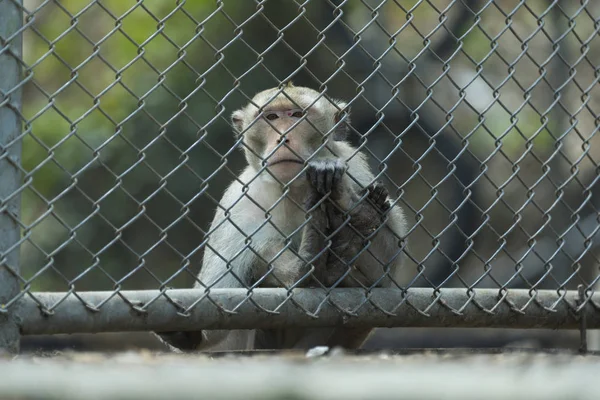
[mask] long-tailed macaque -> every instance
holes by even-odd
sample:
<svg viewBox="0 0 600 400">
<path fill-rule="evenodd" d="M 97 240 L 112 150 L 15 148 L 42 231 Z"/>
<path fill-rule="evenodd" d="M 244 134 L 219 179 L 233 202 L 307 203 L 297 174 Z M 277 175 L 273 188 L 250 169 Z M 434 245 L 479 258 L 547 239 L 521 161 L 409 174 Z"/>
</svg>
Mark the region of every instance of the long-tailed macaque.
<svg viewBox="0 0 600 400">
<path fill-rule="evenodd" d="M 208 288 L 242 288 L 259 283 L 260 287 L 289 287 L 308 275 L 298 286 L 389 287 L 402 262 L 406 225 L 402 209 L 391 203 L 386 189 L 375 181 L 364 155 L 346 141 L 350 115 L 344 102 L 327 99 L 317 91 L 289 84 L 282 89 L 269 89 L 256 94 L 249 104 L 233 113 L 231 120 L 237 134 L 241 135 L 247 166 L 225 192 L 213 220 L 198 280 Z M 372 329 L 327 328 L 309 329 L 236 330 L 215 330 L 156 333 L 165 343 L 181 350 L 222 350 L 304 348 L 322 345 L 356 348 L 362 346 Z"/>
</svg>

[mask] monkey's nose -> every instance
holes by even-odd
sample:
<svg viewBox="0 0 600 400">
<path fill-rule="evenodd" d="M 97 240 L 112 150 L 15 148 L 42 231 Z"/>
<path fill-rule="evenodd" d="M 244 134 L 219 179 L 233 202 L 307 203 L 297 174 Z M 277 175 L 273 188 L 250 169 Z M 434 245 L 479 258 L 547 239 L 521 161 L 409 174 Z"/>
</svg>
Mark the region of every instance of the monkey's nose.
<svg viewBox="0 0 600 400">
<path fill-rule="evenodd" d="M 280 137 L 277 141 L 278 145 L 280 143 L 285 143 L 289 141 L 290 140 L 286 138 L 288 137 Z"/>
</svg>

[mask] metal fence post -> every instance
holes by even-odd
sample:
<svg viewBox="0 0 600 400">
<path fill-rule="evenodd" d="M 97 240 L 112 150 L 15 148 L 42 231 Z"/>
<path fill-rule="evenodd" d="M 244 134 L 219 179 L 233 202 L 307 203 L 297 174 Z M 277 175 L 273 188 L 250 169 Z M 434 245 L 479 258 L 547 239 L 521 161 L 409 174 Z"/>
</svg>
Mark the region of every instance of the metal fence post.
<svg viewBox="0 0 600 400">
<path fill-rule="evenodd" d="M 7 307 L 6 303 L 13 299 L 19 293 L 19 281 L 15 274 L 19 268 L 19 249 L 20 231 L 18 220 L 20 213 L 20 198 L 18 194 L 20 183 L 20 170 L 19 165 L 21 156 L 20 127 L 21 92 L 20 88 L 21 70 L 20 59 L 22 52 L 22 7 L 21 0 L 0 0 L 0 349 L 14 354 L 19 351 L 20 337 L 19 328 L 14 316 L 14 307 Z"/>
</svg>

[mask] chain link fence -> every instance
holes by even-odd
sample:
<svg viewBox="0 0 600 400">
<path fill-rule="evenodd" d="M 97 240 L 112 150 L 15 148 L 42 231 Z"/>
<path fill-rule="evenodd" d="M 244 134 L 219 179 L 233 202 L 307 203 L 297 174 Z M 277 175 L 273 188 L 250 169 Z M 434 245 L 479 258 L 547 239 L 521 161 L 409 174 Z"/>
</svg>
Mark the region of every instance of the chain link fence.
<svg viewBox="0 0 600 400">
<path fill-rule="evenodd" d="M 86 332 L 296 328 L 305 327 L 489 327 L 586 329 L 600 327 L 600 299 L 593 291 L 598 279 L 598 158 L 600 51 L 600 5 L 592 1 L 503 1 L 465 0 L 228 2 L 224 1 L 167 2 L 98 0 L 0 0 L 0 346 L 16 351 L 21 335 Z M 253 151 L 245 132 L 234 134 L 231 113 L 252 101 L 254 94 L 273 86 L 284 92 L 289 82 L 316 90 L 315 105 L 329 98 L 344 99 L 350 113 L 348 143 L 366 157 L 374 178 L 388 190 L 392 207 L 404 210 L 406 234 L 394 240 L 394 257 L 380 262 L 381 277 L 368 282 L 307 284 L 318 258 L 335 250 L 336 232 L 312 260 L 301 259 L 310 271 L 291 284 L 268 284 L 286 256 L 300 258 L 299 243 L 312 210 L 289 211 L 293 183 L 281 184 L 277 198 L 266 206 L 252 196 L 272 172 L 264 164 L 243 182 L 239 174 L 247 165 L 242 151 Z M 220 224 L 236 225 L 241 213 L 255 216 L 226 243 L 237 251 L 222 255 L 215 243 Z M 222 273 L 219 279 L 204 283 L 197 277 L 208 251 Z M 357 234 L 350 243 L 366 245 L 349 258 L 373 255 L 375 239 Z M 262 276 L 237 276 L 242 264 L 262 257 Z M 278 239 L 261 248 L 256 238 L 269 229 Z M 224 204 L 223 193 L 240 181 L 237 197 Z M 401 253 L 404 261 L 393 278 L 388 268 Z M 301 182 L 314 154 L 308 156 L 295 182 Z M 322 132 L 322 148 L 333 141 L 331 132 Z M 351 277 L 356 263 L 345 265 L 344 278 Z M 347 208 L 340 229 L 353 223 Z M 225 218 L 212 224 L 216 212 Z M 261 210 L 252 214 L 249 203 Z"/>
</svg>

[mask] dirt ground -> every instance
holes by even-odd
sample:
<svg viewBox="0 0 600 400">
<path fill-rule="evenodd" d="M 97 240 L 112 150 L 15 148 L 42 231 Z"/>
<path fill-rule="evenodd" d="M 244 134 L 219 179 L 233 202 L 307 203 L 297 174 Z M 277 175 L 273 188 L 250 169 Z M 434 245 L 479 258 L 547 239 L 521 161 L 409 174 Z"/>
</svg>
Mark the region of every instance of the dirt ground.
<svg viewBox="0 0 600 400">
<path fill-rule="evenodd" d="M 318 349 L 309 353 L 197 354 L 178 354 L 148 351 L 129 351 L 114 353 L 55 352 L 47 354 L 23 354 L 16 357 L 4 357 L 0 362 L 0 399 L 322 399 L 529 399 L 600 399 L 600 391 L 594 383 L 600 374 L 600 353 L 583 355 L 562 350 L 551 351 L 529 350 L 413 350 L 395 353 L 373 351 L 350 354 L 334 349 L 324 353 Z"/>
</svg>

